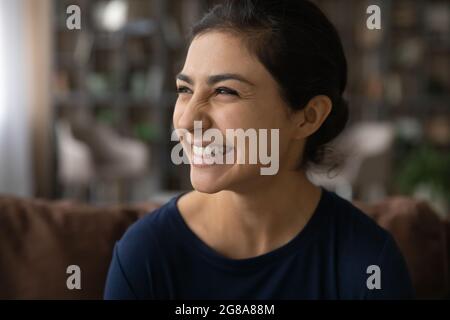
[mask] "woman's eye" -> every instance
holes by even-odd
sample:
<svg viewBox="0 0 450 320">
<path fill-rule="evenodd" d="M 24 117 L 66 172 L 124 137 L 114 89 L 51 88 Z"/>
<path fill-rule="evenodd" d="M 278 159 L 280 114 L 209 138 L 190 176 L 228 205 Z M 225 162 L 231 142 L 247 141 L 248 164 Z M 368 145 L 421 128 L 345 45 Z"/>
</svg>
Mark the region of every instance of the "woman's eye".
<svg viewBox="0 0 450 320">
<path fill-rule="evenodd" d="M 176 90 L 178 94 L 190 94 L 193 92 L 190 89 L 184 86 L 180 86 L 182 87 L 177 87 L 177 89 Z"/>
<path fill-rule="evenodd" d="M 238 96 L 238 95 L 237 91 L 224 87 L 221 87 L 216 89 L 216 94 L 231 95 L 233 95 Z"/>
</svg>

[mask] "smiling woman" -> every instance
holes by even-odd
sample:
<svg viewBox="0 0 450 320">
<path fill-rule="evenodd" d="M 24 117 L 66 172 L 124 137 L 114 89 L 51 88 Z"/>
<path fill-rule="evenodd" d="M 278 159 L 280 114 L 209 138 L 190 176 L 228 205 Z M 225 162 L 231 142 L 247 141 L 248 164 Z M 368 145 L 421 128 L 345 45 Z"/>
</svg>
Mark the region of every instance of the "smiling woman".
<svg viewBox="0 0 450 320">
<path fill-rule="evenodd" d="M 342 97 L 347 81 L 347 64 L 339 37 L 334 27 L 319 9 L 309 1 L 249 0 L 236 1 L 228 0 L 214 7 L 194 28 L 184 66 L 177 78 L 178 97 L 173 116 L 174 128 L 184 132 L 180 140 L 191 161 L 191 181 L 195 190 L 175 197 L 165 205 L 133 225 L 116 245 L 106 285 L 105 299 L 338 299 L 411 298 L 412 294 L 410 279 L 403 259 L 392 237 L 356 208 L 333 193 L 311 183 L 306 177 L 307 163 L 321 163 L 324 156 L 324 146 L 341 132 L 348 118 L 347 105 Z M 192 140 L 198 130 L 194 123 L 201 121 L 201 132 L 214 129 L 224 134 L 227 130 L 278 129 L 279 170 L 273 175 L 260 175 L 261 162 L 253 164 L 249 161 L 197 166 L 193 160 L 192 151 L 206 150 L 211 141 Z M 376 265 L 382 274 L 380 285 L 369 287 L 367 269 Z M 247 159 L 251 149 L 249 143 L 241 145 L 228 151 L 236 158 Z"/>
</svg>

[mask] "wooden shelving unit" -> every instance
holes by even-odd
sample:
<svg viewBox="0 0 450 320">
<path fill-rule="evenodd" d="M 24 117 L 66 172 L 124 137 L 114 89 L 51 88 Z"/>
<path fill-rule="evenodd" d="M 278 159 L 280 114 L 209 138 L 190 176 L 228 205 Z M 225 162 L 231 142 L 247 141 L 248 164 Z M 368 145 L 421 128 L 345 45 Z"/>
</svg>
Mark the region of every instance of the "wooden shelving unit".
<svg viewBox="0 0 450 320">
<path fill-rule="evenodd" d="M 450 58 L 450 2 L 442 0 L 419 0 L 347 1 L 315 0 L 335 24 L 341 35 L 349 64 L 349 83 L 347 91 L 351 109 L 352 121 L 369 120 L 393 121 L 397 118 L 406 116 L 424 120 L 436 113 L 449 117 L 450 89 Z M 366 25 L 366 8 L 374 3 L 381 8 L 382 30 L 367 30 Z"/>
<path fill-rule="evenodd" d="M 126 22 L 116 30 L 105 30 L 98 9 L 109 2 L 85 0 L 68 1 L 54 0 L 54 71 L 53 102 L 55 119 L 77 116 L 80 112 L 90 114 L 98 121 L 106 124 L 124 136 L 139 140 L 148 145 L 151 157 L 149 174 L 141 180 L 146 181 L 144 186 L 133 187 L 127 183 L 118 189 L 141 189 L 141 195 L 133 196 L 129 192 L 117 199 L 107 199 L 113 201 L 138 201 L 153 193 L 163 190 L 177 190 L 187 188 L 186 169 L 172 165 L 170 158 L 170 151 L 173 144 L 170 140 L 173 107 L 176 99 L 174 78 L 182 64 L 186 43 L 185 38 L 193 21 L 197 20 L 204 8 L 204 2 L 196 0 L 177 1 L 157 0 L 127 0 L 114 2 L 127 6 Z M 66 7 L 75 4 L 81 8 L 82 30 L 68 30 L 66 26 Z M 96 202 L 96 187 L 94 183 L 87 193 L 88 200 Z M 55 197 L 63 196 L 64 185 L 56 184 Z"/>
</svg>

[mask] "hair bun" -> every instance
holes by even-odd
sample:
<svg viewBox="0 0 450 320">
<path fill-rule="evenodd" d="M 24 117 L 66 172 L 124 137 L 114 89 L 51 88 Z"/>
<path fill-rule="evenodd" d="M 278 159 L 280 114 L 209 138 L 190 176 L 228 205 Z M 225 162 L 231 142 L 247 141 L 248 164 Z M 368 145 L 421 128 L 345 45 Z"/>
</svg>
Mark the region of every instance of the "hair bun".
<svg viewBox="0 0 450 320">
<path fill-rule="evenodd" d="M 322 126 L 319 131 L 323 130 L 323 131 L 320 143 L 324 144 L 329 142 L 338 136 L 342 132 L 346 125 L 348 121 L 349 115 L 349 111 L 348 102 L 340 95 L 339 98 L 333 101 L 333 105 L 330 114 Z"/>
</svg>

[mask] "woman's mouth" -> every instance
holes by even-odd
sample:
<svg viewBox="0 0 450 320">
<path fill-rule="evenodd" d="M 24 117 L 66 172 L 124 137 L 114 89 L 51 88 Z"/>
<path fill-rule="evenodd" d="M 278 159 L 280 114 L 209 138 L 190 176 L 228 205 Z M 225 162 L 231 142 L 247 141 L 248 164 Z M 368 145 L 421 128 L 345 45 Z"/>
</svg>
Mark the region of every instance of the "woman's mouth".
<svg viewBox="0 0 450 320">
<path fill-rule="evenodd" d="M 226 163 L 226 155 L 231 152 L 234 148 L 230 146 L 224 145 L 211 144 L 203 147 L 198 145 L 192 144 L 191 147 L 191 164 L 194 166 L 208 166 L 218 164 L 222 164 Z"/>
</svg>

